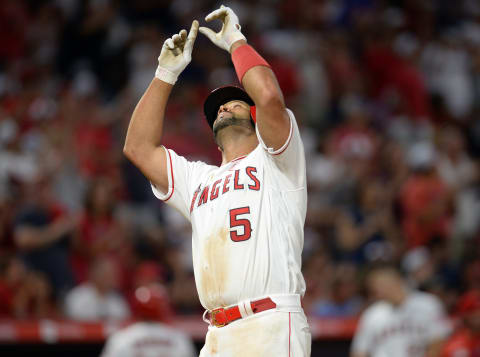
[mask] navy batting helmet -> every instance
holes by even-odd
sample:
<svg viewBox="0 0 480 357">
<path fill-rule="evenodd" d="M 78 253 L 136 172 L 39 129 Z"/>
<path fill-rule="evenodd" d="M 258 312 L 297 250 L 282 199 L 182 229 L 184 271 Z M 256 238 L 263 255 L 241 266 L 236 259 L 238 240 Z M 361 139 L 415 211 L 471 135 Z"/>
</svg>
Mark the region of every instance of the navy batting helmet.
<svg viewBox="0 0 480 357">
<path fill-rule="evenodd" d="M 241 88 L 236 86 L 231 85 L 227 86 L 220 87 L 212 91 L 206 99 L 204 103 L 204 113 L 207 121 L 210 127 L 213 128 L 213 124 L 217 117 L 218 111 L 221 105 L 233 100 L 240 100 L 245 102 L 251 106 L 255 105 L 253 101 L 247 93 Z"/>
</svg>

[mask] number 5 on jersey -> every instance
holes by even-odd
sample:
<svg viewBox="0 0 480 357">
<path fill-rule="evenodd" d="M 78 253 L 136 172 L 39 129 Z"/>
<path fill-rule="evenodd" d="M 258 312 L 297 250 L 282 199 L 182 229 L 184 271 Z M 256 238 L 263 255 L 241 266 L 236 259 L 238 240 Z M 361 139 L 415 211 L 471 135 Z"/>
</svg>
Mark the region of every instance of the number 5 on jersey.
<svg viewBox="0 0 480 357">
<path fill-rule="evenodd" d="M 251 232 L 252 230 L 250 221 L 246 218 L 239 218 L 240 215 L 250 214 L 250 209 L 247 205 L 247 207 L 236 208 L 230 210 L 230 226 L 231 228 L 230 233 L 230 237 L 232 241 L 237 242 L 248 240 L 251 236 Z M 242 232 L 243 230 L 243 234 L 238 234 Z"/>
</svg>

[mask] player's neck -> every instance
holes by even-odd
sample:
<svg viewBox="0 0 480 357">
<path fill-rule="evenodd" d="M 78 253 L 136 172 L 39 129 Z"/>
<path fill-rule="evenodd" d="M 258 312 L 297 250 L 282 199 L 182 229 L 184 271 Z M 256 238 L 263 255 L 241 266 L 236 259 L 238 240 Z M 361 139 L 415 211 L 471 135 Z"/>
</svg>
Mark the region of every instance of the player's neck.
<svg viewBox="0 0 480 357">
<path fill-rule="evenodd" d="M 222 140 L 222 144 L 223 148 L 222 153 L 222 165 L 227 163 L 239 157 L 248 155 L 252 151 L 258 146 L 258 140 L 256 135 L 254 131 L 248 132 L 241 130 L 228 130 L 228 132 L 223 133 Z"/>
<path fill-rule="evenodd" d="M 402 286 L 402 287 L 397 290 L 395 294 L 393 294 L 392 299 L 392 301 L 393 305 L 397 306 L 401 306 L 406 300 L 408 295 L 408 290 L 407 288 Z"/>
</svg>

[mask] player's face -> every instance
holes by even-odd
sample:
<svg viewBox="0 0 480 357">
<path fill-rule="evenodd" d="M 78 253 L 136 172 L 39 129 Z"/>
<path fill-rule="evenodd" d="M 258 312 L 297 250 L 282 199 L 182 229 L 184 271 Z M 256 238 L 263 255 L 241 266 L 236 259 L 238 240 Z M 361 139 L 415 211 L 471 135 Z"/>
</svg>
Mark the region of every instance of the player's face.
<svg viewBox="0 0 480 357">
<path fill-rule="evenodd" d="M 250 106 L 246 102 L 239 100 L 232 100 L 220 106 L 219 111 L 218 109 L 217 117 L 213 125 L 213 130 L 215 134 L 220 130 L 231 125 L 237 125 L 252 128 L 250 121 Z"/>
<path fill-rule="evenodd" d="M 392 296 L 396 291 L 394 278 L 388 274 L 386 274 L 381 272 L 377 272 L 370 275 L 367 281 L 367 286 L 372 298 L 382 300 L 387 300 L 387 301 L 391 300 Z"/>
<path fill-rule="evenodd" d="M 217 115 L 217 120 L 228 116 L 229 115 L 234 115 L 240 118 L 245 119 L 250 119 L 250 106 L 246 102 L 239 100 L 232 100 L 220 106 Z"/>
</svg>

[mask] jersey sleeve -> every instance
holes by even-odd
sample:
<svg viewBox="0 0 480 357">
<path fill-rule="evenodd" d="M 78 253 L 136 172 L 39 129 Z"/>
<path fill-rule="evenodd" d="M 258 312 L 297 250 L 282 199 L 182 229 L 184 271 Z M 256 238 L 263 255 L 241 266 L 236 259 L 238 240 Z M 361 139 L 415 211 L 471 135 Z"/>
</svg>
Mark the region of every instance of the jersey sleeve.
<svg viewBox="0 0 480 357">
<path fill-rule="evenodd" d="M 451 332 L 451 326 L 443 307 L 440 301 L 436 297 L 432 296 L 424 302 L 424 306 L 422 308 L 422 319 L 424 319 L 426 326 L 429 326 L 429 328 L 426 332 L 426 337 L 427 341 L 432 342 L 443 339 Z"/>
<path fill-rule="evenodd" d="M 292 188 L 303 188 L 306 184 L 306 171 L 304 147 L 300 135 L 299 129 L 295 119 L 295 117 L 291 110 L 286 109 L 290 120 L 290 131 L 287 139 L 283 145 L 277 150 L 267 147 L 261 136 L 257 125 L 256 130 L 258 139 L 265 152 L 271 159 L 273 161 L 280 171 L 284 173 L 292 184 Z"/>
<path fill-rule="evenodd" d="M 371 314 L 364 314 L 360 319 L 352 342 L 351 349 L 353 353 L 369 354 L 372 348 L 374 336 L 374 329 L 372 328 L 371 317 L 370 319 Z"/>
<path fill-rule="evenodd" d="M 189 161 L 184 157 L 177 154 L 172 150 L 164 147 L 167 155 L 168 187 L 168 191 L 165 193 L 159 190 L 155 185 L 151 183 L 153 193 L 157 198 L 174 207 L 186 218 L 190 221 L 190 204 L 192 187 L 199 179 L 201 174 L 208 165 L 200 162 L 195 162 Z"/>
<path fill-rule="evenodd" d="M 129 355 L 129 350 L 124 345 L 121 340 L 119 335 L 116 334 L 112 334 L 107 340 L 100 356 L 101 357 L 128 357 Z"/>
</svg>

